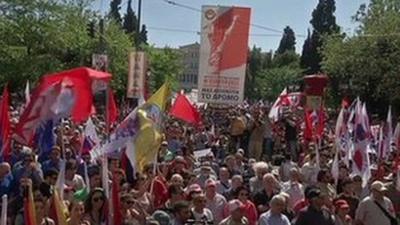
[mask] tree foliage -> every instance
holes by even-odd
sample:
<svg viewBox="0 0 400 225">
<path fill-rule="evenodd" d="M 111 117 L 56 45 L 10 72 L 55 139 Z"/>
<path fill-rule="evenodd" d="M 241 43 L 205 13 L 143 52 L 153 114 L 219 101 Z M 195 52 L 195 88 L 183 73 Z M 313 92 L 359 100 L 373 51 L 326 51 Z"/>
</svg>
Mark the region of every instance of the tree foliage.
<svg viewBox="0 0 400 225">
<path fill-rule="evenodd" d="M 246 77 L 245 93 L 246 97 L 254 100 L 261 99 L 273 101 L 287 85 L 294 84 L 301 78 L 301 69 L 299 65 L 300 56 L 293 51 L 286 51 L 283 53 L 274 55 L 273 52 L 263 53 L 260 48 L 254 47 L 249 52 L 248 67 Z"/>
<path fill-rule="evenodd" d="M 321 72 L 321 67 L 322 55 L 321 53 L 323 45 L 323 39 L 326 35 L 337 34 L 340 30 L 339 26 L 336 23 L 336 18 L 334 14 L 336 9 L 335 0 L 319 0 L 317 7 L 313 10 L 312 14 L 312 18 L 310 22 L 313 27 L 312 34 L 305 41 L 303 48 L 303 52 L 301 61 L 301 65 L 304 70 L 306 74 L 311 74 Z"/>
<path fill-rule="evenodd" d="M 147 41 L 147 29 L 145 24 L 143 24 L 141 29 L 140 31 L 139 38 L 138 40 L 140 44 L 148 44 Z"/>
<path fill-rule="evenodd" d="M 152 92 L 156 91 L 165 81 L 169 81 L 171 84 L 173 89 L 177 90 L 178 86 L 178 75 L 182 73 L 181 60 L 182 55 L 179 52 L 168 47 L 162 49 L 158 49 L 151 46 L 143 46 L 145 50 L 149 55 L 150 67 L 150 74 L 149 85 Z"/>
<path fill-rule="evenodd" d="M 92 53 L 99 53 L 100 32 L 98 24 L 100 20 L 96 13 L 90 10 L 91 1 L 80 0 L 68 1 L 44 0 L 34 0 L 28 1 L 10 0 L 6 3 L 2 3 L 0 9 L 0 84 L 9 82 L 13 91 L 21 90 L 27 80 L 35 82 L 43 75 L 80 66 L 91 66 Z M 113 75 L 113 82 L 118 92 L 122 93 L 126 86 L 122 86 L 127 73 L 127 50 L 132 46 L 132 42 L 119 26 L 110 21 L 105 21 L 105 28 L 104 43 L 106 52 L 109 56 L 110 66 L 110 71 Z"/>
<path fill-rule="evenodd" d="M 132 1 L 130 0 L 128 0 L 127 10 L 125 15 L 124 16 L 123 24 L 123 28 L 127 34 L 128 34 L 131 36 L 132 40 L 135 40 L 135 37 L 137 28 L 137 24 L 138 20 L 136 15 L 132 8 Z"/>
<path fill-rule="evenodd" d="M 324 56 L 323 67 L 324 71 L 331 77 L 332 83 L 332 96 L 340 98 L 339 88 L 340 84 L 349 84 L 353 96 L 359 96 L 365 100 L 370 107 L 372 112 L 377 112 L 383 114 L 389 104 L 395 105 L 397 109 L 400 105 L 400 63 L 400 35 L 394 35 L 400 33 L 400 2 L 395 0 L 374 0 L 367 6 L 363 4 L 354 18 L 360 23 L 357 36 L 346 38 L 335 36 L 331 36 L 327 41 L 324 47 L 323 56 Z"/>
<path fill-rule="evenodd" d="M 276 52 L 276 54 L 282 54 L 286 52 L 287 51 L 295 51 L 296 40 L 294 31 L 288 26 L 284 29 L 283 35 L 280 42 L 279 46 Z"/>
<path fill-rule="evenodd" d="M 110 12 L 109 14 L 110 18 L 114 19 L 117 24 L 121 24 L 122 23 L 122 19 L 119 10 L 120 12 L 122 0 L 112 0 L 110 3 Z"/>
</svg>

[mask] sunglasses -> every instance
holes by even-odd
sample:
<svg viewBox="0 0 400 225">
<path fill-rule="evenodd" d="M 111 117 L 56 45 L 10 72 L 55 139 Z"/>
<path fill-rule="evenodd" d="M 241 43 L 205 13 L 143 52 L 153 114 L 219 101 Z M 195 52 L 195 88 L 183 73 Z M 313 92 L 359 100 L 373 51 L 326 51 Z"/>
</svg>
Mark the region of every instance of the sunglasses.
<svg viewBox="0 0 400 225">
<path fill-rule="evenodd" d="M 96 197 L 92 199 L 94 203 L 95 202 L 104 201 L 103 197 Z"/>
<path fill-rule="evenodd" d="M 129 205 L 135 204 L 134 203 L 134 201 L 126 201 L 125 203 Z"/>
</svg>

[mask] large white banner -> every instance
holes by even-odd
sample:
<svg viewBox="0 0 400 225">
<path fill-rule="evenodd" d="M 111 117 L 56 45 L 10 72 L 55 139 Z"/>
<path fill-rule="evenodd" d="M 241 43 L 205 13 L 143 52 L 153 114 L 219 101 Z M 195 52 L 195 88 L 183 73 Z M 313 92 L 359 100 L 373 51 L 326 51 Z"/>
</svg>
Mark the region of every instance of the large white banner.
<svg viewBox="0 0 400 225">
<path fill-rule="evenodd" d="M 248 43 L 250 16 L 250 8 L 213 6 L 203 6 L 202 11 L 201 38 L 199 74 L 199 98 L 199 102 L 211 103 L 236 104 L 243 102 L 246 65 L 247 61 Z"/>
</svg>

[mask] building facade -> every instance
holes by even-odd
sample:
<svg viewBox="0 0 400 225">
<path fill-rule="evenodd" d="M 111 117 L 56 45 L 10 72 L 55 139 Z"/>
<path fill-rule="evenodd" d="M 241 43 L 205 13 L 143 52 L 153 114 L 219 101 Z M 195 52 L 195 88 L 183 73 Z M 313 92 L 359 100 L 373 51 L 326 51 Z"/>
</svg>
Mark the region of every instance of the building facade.
<svg viewBox="0 0 400 225">
<path fill-rule="evenodd" d="M 200 44 L 196 42 L 196 43 L 191 44 L 182 46 L 179 47 L 179 51 L 180 51 L 182 55 L 182 59 L 183 71 L 179 78 L 180 84 L 181 84 L 181 88 L 186 90 L 197 89 L 198 81 L 199 60 L 200 48 Z"/>
</svg>

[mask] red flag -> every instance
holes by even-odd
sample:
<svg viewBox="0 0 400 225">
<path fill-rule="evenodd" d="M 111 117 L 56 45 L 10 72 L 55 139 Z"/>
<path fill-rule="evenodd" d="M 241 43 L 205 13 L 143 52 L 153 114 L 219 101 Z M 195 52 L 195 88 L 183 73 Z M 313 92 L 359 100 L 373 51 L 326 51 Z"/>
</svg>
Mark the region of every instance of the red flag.
<svg viewBox="0 0 400 225">
<path fill-rule="evenodd" d="M 36 216 L 34 202 L 33 198 L 32 187 L 30 186 L 26 187 L 25 186 L 24 193 L 23 201 L 24 209 L 24 224 L 29 225 L 36 225 Z"/>
<path fill-rule="evenodd" d="M 15 129 L 15 137 L 18 142 L 27 145 L 31 145 L 34 134 L 39 125 L 49 120 L 56 120 L 71 115 L 71 111 L 75 103 L 76 95 L 74 86 L 69 79 L 66 79 L 48 86 L 46 85 L 40 85 L 34 92 L 31 100 L 23 112 Z"/>
<path fill-rule="evenodd" d="M 76 95 L 77 100 L 72 112 L 72 118 L 74 122 L 78 123 L 86 121 L 92 111 L 93 99 L 93 88 L 95 88 L 96 84 L 103 83 L 108 83 L 111 78 L 111 74 L 104 72 L 94 70 L 89 68 L 82 67 L 72 69 L 60 72 L 54 74 L 48 75 L 43 76 L 40 83 L 43 89 L 47 89 L 48 87 L 65 79 L 68 78 L 73 84 Z"/>
<path fill-rule="evenodd" d="M 200 114 L 197 110 L 190 102 L 184 94 L 178 94 L 173 106 L 171 108 L 169 114 L 177 118 L 181 119 L 189 123 L 191 123 L 195 125 L 199 124 L 201 122 L 201 118 Z"/>
<path fill-rule="evenodd" d="M 116 122 L 118 117 L 118 109 L 116 103 L 114 99 L 114 95 L 111 89 L 109 87 L 108 90 L 108 95 L 107 116 L 108 116 L 107 120 L 107 124 L 108 128 L 110 128 L 112 124 Z"/>
<path fill-rule="evenodd" d="M 325 111 L 323 106 L 321 105 L 319 112 L 318 119 L 318 121 L 317 134 L 316 134 L 318 138 L 320 138 L 322 141 L 323 132 L 324 134 L 325 122 Z"/>
<path fill-rule="evenodd" d="M 343 98 L 341 104 L 342 108 L 346 109 L 350 107 L 350 100 L 347 96 Z"/>
<path fill-rule="evenodd" d="M 313 133 L 312 129 L 313 129 L 311 118 L 311 112 L 306 110 L 305 111 L 305 125 L 304 134 L 304 138 L 307 142 L 307 143 L 311 141 L 313 137 Z"/>
<path fill-rule="evenodd" d="M 120 186 L 117 178 L 117 174 L 114 173 L 113 175 L 112 188 L 112 199 L 113 221 L 113 225 L 122 225 L 122 220 L 121 205 L 119 193 L 120 193 Z"/>
<path fill-rule="evenodd" d="M 9 95 L 8 88 L 7 85 L 4 89 L 2 97 L 0 104 L 0 147 L 2 154 L 3 160 L 8 162 L 10 158 L 10 136 L 10 127 L 11 127 L 9 115 Z"/>
</svg>

